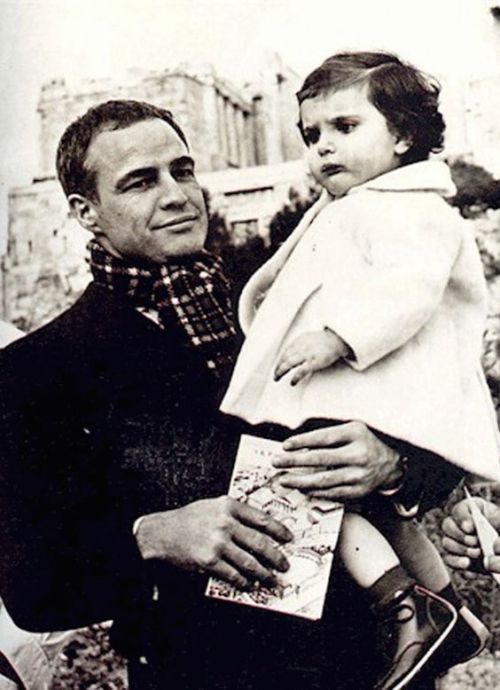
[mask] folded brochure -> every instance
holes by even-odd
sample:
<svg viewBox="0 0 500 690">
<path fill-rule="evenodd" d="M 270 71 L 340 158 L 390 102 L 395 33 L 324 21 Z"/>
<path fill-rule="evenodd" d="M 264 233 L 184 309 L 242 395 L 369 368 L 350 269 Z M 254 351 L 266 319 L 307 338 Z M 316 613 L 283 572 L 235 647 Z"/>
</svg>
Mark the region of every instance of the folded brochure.
<svg viewBox="0 0 500 690">
<path fill-rule="evenodd" d="M 322 615 L 334 553 L 342 521 L 343 505 L 334 501 L 309 497 L 298 490 L 282 487 L 278 479 L 285 471 L 274 468 L 272 464 L 273 457 L 282 453 L 281 443 L 260 437 L 242 435 L 230 484 L 229 495 L 253 507 L 266 512 L 286 526 L 295 535 L 292 541 L 280 547 L 288 560 L 290 567 L 286 573 L 276 573 L 278 584 L 272 587 L 258 584 L 249 590 L 243 591 L 220 579 L 211 576 L 205 594 L 210 597 L 298 616 L 314 620 L 320 619 Z"/>
</svg>

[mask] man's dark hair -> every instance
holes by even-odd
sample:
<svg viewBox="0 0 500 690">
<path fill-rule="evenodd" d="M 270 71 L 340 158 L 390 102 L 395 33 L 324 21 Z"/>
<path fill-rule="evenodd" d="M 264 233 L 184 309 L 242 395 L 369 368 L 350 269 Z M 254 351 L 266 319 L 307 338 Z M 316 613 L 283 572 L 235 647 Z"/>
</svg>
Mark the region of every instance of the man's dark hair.
<svg viewBox="0 0 500 690">
<path fill-rule="evenodd" d="M 431 152 L 438 153 L 443 147 L 445 124 L 442 116 L 438 109 L 440 86 L 436 80 L 402 61 L 395 55 L 382 52 L 345 52 L 336 54 L 328 58 L 307 76 L 301 88 L 296 94 L 300 105 L 305 100 L 354 85 L 368 84 L 368 100 L 385 116 L 390 132 L 406 140 L 410 145 L 409 150 L 401 156 L 402 165 L 427 159 Z M 299 127 L 302 135 L 302 125 L 299 121 Z"/>
<path fill-rule="evenodd" d="M 122 129 L 141 121 L 158 118 L 164 121 L 174 129 L 184 143 L 188 146 L 185 135 L 170 111 L 145 102 L 130 100 L 110 100 L 91 108 L 83 115 L 68 126 L 61 138 L 58 147 L 56 157 L 56 166 L 58 177 L 66 196 L 77 193 L 90 199 L 97 199 L 96 173 L 87 167 L 86 162 L 88 150 L 94 138 L 101 132 Z"/>
</svg>

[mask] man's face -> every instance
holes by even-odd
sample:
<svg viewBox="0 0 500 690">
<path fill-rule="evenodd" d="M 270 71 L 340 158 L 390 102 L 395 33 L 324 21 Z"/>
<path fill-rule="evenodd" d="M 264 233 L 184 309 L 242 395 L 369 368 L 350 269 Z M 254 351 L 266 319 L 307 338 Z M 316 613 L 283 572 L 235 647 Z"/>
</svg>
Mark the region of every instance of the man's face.
<svg viewBox="0 0 500 690">
<path fill-rule="evenodd" d="M 138 259 L 152 263 L 162 263 L 169 257 L 191 254 L 202 250 L 205 241 L 207 229 L 206 209 L 201 189 L 194 175 L 194 163 L 182 141 L 172 127 L 159 118 L 141 121 L 123 129 L 101 132 L 93 139 L 87 154 L 86 165 L 96 173 L 97 200 L 88 201 L 92 226 L 87 225 L 96 235 L 103 247 L 115 256 Z"/>
<path fill-rule="evenodd" d="M 368 99 L 366 86 L 355 85 L 337 91 L 325 93 L 303 101 L 300 107 L 300 113 L 304 139 L 308 147 L 308 160 L 311 171 L 316 180 L 332 195 L 338 197 L 342 196 L 353 187 L 361 184 L 400 165 L 399 156 L 409 147 L 389 130 L 385 117 Z"/>
</svg>

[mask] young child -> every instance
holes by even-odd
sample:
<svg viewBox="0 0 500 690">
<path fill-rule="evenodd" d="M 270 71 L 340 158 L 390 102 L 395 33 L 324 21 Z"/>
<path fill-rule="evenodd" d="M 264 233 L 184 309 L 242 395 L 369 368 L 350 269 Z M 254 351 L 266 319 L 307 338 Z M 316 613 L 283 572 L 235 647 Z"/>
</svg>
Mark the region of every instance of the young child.
<svg viewBox="0 0 500 690">
<path fill-rule="evenodd" d="M 281 248 L 248 282 L 240 300 L 240 320 L 246 339 L 221 409 L 252 424 L 275 423 L 294 429 L 311 420 L 361 420 L 379 432 L 435 453 L 461 469 L 493 479 L 499 479 L 499 449 L 494 412 L 480 364 L 486 293 L 479 255 L 472 237 L 458 215 L 442 198 L 456 193 L 446 163 L 428 160 L 430 153 L 442 149 L 444 122 L 438 108 L 439 88 L 429 78 L 392 55 L 381 53 L 342 53 L 329 58 L 309 75 L 297 95 L 300 108 L 300 131 L 307 147 L 310 170 L 324 192 Z M 344 565 L 358 584 L 369 591 L 385 610 L 392 611 L 396 644 L 388 672 L 378 685 L 385 690 L 403 688 L 421 672 L 441 671 L 481 651 L 488 635 L 486 628 L 458 600 L 439 554 L 413 522 L 400 520 L 387 499 L 387 513 L 378 525 L 389 541 L 360 514 L 346 512 L 339 548 Z"/>
</svg>

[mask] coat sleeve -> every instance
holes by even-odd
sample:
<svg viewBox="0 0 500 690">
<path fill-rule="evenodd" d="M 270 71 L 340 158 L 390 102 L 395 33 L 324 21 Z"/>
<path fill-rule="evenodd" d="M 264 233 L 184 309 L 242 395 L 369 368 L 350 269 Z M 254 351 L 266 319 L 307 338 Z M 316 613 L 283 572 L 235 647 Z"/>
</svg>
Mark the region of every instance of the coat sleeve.
<svg viewBox="0 0 500 690">
<path fill-rule="evenodd" d="M 22 628 L 34 631 L 44 631 L 70 629 L 113 618 L 127 591 L 138 593 L 141 577 L 141 559 L 131 531 L 133 518 L 123 507 L 110 505 L 109 473 L 104 452 L 87 434 L 78 412 L 78 404 L 67 388 L 63 376 L 49 375 L 47 362 L 37 361 L 36 350 L 26 348 L 10 356 L 6 350 L 0 357 L 0 593 L 14 621 Z"/>
<path fill-rule="evenodd" d="M 337 233 L 335 239 L 335 255 L 323 254 L 325 278 L 321 293 L 321 312 L 325 319 L 323 325 L 336 332 L 349 346 L 353 354 L 348 364 L 361 371 L 403 345 L 419 332 L 437 310 L 449 280 L 461 243 L 460 221 L 442 199 L 431 193 L 364 192 L 357 195 L 346 205 L 337 227 L 330 230 Z"/>
</svg>

